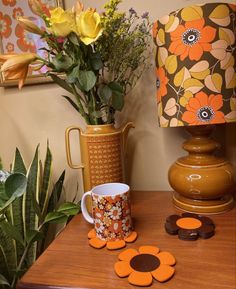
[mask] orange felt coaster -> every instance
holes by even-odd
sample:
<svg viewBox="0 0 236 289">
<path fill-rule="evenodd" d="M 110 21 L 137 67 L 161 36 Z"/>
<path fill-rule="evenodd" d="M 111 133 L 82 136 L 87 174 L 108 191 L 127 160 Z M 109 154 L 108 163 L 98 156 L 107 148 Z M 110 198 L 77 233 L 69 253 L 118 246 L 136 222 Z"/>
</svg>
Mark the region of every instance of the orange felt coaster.
<svg viewBox="0 0 236 289">
<path fill-rule="evenodd" d="M 181 218 L 176 221 L 176 225 L 180 227 L 180 228 L 187 229 L 195 229 L 200 228 L 202 224 L 200 220 L 199 220 L 195 218 L 187 217 L 185 218 Z"/>
<path fill-rule="evenodd" d="M 108 250 L 117 250 L 125 247 L 126 245 L 126 243 L 130 243 L 135 241 L 137 238 L 137 232 L 133 231 L 128 237 L 123 240 L 109 241 L 105 241 L 98 238 L 96 234 L 95 229 L 93 229 L 88 232 L 89 245 L 97 249 L 100 249 L 106 246 Z"/>
<path fill-rule="evenodd" d="M 174 274 L 175 270 L 172 266 L 176 263 L 174 256 L 168 252 L 160 252 L 159 248 L 154 246 L 141 246 L 138 250 L 130 248 L 120 253 L 118 257 L 119 261 L 115 263 L 114 268 L 116 274 L 120 277 L 128 277 L 128 282 L 133 285 L 140 286 L 149 286 L 153 283 L 153 278 L 160 282 L 164 282 L 170 279 Z"/>
</svg>

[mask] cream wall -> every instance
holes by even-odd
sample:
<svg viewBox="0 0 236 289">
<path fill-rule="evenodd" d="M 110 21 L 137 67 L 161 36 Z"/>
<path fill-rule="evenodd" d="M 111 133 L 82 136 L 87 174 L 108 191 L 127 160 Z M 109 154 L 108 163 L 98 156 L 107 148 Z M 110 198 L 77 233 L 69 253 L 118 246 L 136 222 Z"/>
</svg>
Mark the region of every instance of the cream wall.
<svg viewBox="0 0 236 289">
<path fill-rule="evenodd" d="M 79 185 L 79 193 L 83 191 L 82 186 L 81 173 L 68 167 L 65 155 L 64 133 L 66 128 L 71 125 L 78 125 L 84 128 L 84 122 L 76 112 L 60 95 L 66 92 L 54 84 L 45 84 L 24 87 L 22 92 L 15 88 L 0 88 L 0 119 L 1 131 L 0 154 L 6 168 L 10 166 L 16 145 L 20 149 L 27 163 L 31 160 L 35 148 L 39 142 L 43 159 L 48 138 L 54 158 L 54 177 L 58 176 L 62 170 L 66 168 L 66 189 L 70 195 L 75 191 L 77 181 Z M 157 126 L 157 112 L 155 98 L 155 81 L 154 66 L 147 71 L 131 94 L 127 95 L 125 107 L 122 113 L 116 116 L 118 125 L 130 120 L 135 123 L 136 128 L 131 131 L 128 141 L 127 170 L 128 179 L 132 189 L 145 190 L 168 190 L 167 172 L 170 165 L 177 157 L 184 153 L 181 148 L 181 144 L 186 137 L 185 131 L 181 128 L 162 129 Z M 175 9 L 196 1 L 172 0 L 152 0 L 140 1 L 124 0 L 121 6 L 122 10 L 128 10 L 131 6 L 139 12 L 149 11 L 152 20 Z M 214 135 L 223 143 L 229 158 L 236 166 L 236 125 L 232 124 L 225 132 L 225 127 L 220 127 Z M 79 162 L 78 137 L 74 134 L 72 144 L 75 161 Z M 101 7 L 105 1 L 84 0 L 85 6 Z M 74 0 L 65 0 L 66 7 L 72 7 Z"/>
</svg>

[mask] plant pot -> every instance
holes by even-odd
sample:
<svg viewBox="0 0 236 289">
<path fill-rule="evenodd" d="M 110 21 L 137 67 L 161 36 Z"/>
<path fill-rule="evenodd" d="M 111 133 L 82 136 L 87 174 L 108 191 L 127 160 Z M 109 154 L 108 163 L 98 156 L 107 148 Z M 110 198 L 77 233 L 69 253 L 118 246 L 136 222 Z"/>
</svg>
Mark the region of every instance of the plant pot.
<svg viewBox="0 0 236 289">
<path fill-rule="evenodd" d="M 66 153 L 69 166 L 74 169 L 83 169 L 83 174 L 84 190 L 88 191 L 95 186 L 100 184 L 114 182 L 125 182 L 124 162 L 124 155 L 126 148 L 126 141 L 129 130 L 133 125 L 133 123 L 129 122 L 122 128 L 115 128 L 113 124 L 97 125 L 87 125 L 85 132 L 80 127 L 72 126 L 66 129 Z M 74 165 L 72 161 L 70 147 L 70 131 L 78 131 L 80 138 L 80 147 L 82 164 L 78 165 Z"/>
</svg>

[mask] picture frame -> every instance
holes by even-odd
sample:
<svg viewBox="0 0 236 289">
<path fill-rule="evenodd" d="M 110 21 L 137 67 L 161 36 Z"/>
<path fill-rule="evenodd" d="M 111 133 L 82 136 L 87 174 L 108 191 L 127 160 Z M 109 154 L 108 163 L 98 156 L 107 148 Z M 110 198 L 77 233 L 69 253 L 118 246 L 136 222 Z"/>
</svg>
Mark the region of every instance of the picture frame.
<svg viewBox="0 0 236 289">
<path fill-rule="evenodd" d="M 40 21 L 39 16 L 33 14 L 28 4 L 28 1 L 19 1 L 5 0 L 0 2 L 0 18 L 8 20 L 10 33 L 8 32 L 4 34 L 0 32 L 0 54 L 15 53 L 22 53 L 33 52 L 37 53 L 41 50 L 38 49 L 43 46 L 42 45 L 43 40 L 40 40 L 40 36 L 37 36 L 31 33 L 27 32 L 27 35 L 33 35 L 32 39 L 35 46 L 33 48 L 28 45 L 29 47 L 24 46 L 24 42 L 22 40 L 19 36 L 22 31 L 18 31 L 21 29 L 17 23 L 16 16 L 23 16 L 32 17 Z M 48 76 L 44 75 L 45 70 L 40 72 L 32 72 L 32 74 L 28 75 L 25 82 L 25 85 L 36 84 L 48 83 L 54 81 Z M 0 86 L 5 87 L 18 86 L 18 80 L 9 80 L 4 77 L 4 72 L 0 72 Z M 40 0 L 48 8 L 53 8 L 60 7 L 64 8 L 64 0 Z M 38 25 L 44 24 L 42 18 Z"/>
</svg>

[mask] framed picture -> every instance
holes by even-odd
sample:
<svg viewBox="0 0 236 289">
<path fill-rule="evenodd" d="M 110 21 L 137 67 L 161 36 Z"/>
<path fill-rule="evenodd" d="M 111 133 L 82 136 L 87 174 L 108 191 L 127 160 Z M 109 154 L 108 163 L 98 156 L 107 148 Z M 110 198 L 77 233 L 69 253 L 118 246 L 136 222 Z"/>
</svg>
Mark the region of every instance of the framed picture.
<svg viewBox="0 0 236 289">
<path fill-rule="evenodd" d="M 33 13 L 31 9 L 30 5 L 27 0 L 22 1 L 20 0 L 0 0 L 0 54 L 21 53 L 36 53 L 39 55 L 44 56 L 45 51 L 39 49 L 46 46 L 45 42 L 40 38 L 40 36 L 26 31 L 19 25 L 17 21 L 17 17 L 21 16 L 32 17 L 33 20 L 38 27 L 45 27 L 44 21 L 38 16 Z M 44 74 L 48 69 L 44 67 L 37 71 L 29 71 L 25 84 L 32 84 L 50 82 L 52 81 L 50 77 L 45 77 Z M 40 0 L 46 13 L 48 13 L 48 10 L 55 8 L 59 6 L 64 7 L 63 0 Z M 4 78 L 4 73 L 0 73 L 0 86 L 16 86 L 19 82 L 16 80 L 8 80 Z"/>
</svg>

